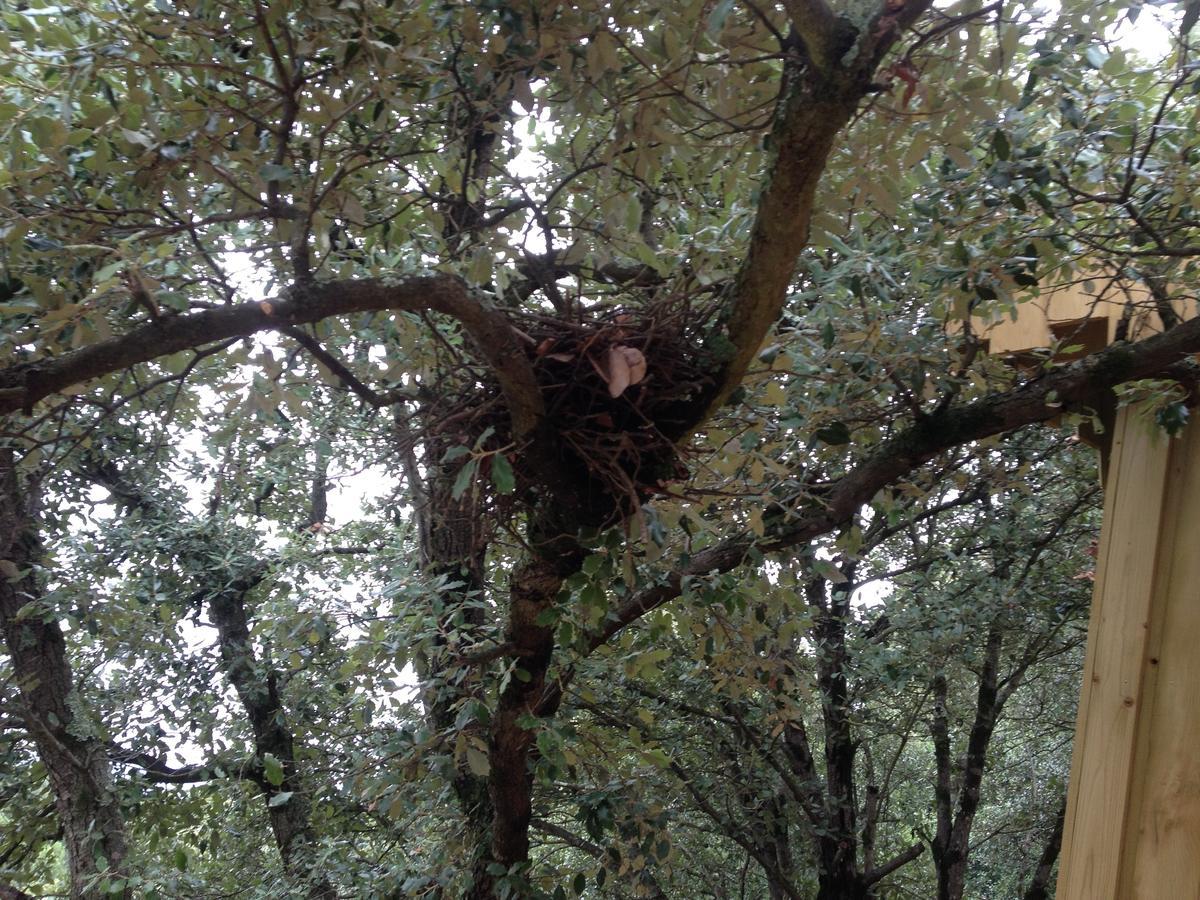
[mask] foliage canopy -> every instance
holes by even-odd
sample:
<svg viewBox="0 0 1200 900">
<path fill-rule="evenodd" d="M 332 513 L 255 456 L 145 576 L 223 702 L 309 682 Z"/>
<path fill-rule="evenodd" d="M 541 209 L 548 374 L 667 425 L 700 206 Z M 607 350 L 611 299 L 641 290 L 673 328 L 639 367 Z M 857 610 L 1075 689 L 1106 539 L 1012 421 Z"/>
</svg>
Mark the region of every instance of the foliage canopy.
<svg viewBox="0 0 1200 900">
<path fill-rule="evenodd" d="M 1195 317 L 1197 72 L 1189 39 L 1198 4 L 888 0 L 685 0 L 677 3 L 178 0 L 0 3 L 0 415 L 0 618 L 9 657 L 0 667 L 0 896 L 357 897 L 878 897 L 1049 896 L 1099 495 L 1090 458 L 1064 430 L 1029 427 L 1067 415 L 1102 425 L 1118 396 L 1143 399 L 1168 431 L 1185 426 L 1200 334 Z M 1159 335 L 1069 362 L 1072 339 L 1016 366 L 988 356 L 981 327 L 1069 284 L 1123 308 L 1122 336 L 1144 321 Z M 1156 15 L 1171 29 L 1155 59 L 1129 42 Z"/>
</svg>

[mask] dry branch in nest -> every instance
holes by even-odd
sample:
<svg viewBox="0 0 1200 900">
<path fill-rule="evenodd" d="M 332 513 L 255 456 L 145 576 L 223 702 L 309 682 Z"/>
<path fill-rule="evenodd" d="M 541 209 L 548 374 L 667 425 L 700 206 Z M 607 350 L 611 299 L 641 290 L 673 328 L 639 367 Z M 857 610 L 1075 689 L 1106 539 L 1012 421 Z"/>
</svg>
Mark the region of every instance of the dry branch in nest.
<svg viewBox="0 0 1200 900">
<path fill-rule="evenodd" d="M 706 317 L 682 302 L 674 305 L 659 303 L 647 310 L 615 310 L 580 323 L 544 315 L 525 315 L 514 320 L 542 391 L 546 424 L 556 436 L 563 461 L 587 487 L 585 509 L 579 510 L 581 523 L 603 525 L 632 512 L 667 483 L 687 476 L 677 441 L 684 435 L 697 397 L 711 383 L 713 364 L 705 364 L 699 336 Z M 507 411 L 498 385 L 486 373 L 474 371 L 466 382 L 459 374 L 457 391 L 439 385 L 436 397 L 425 411 L 426 433 L 441 447 L 464 445 L 478 452 L 508 447 L 511 442 Z M 505 450 L 517 475 L 517 495 L 535 480 L 523 462 L 521 446 Z M 477 467 L 482 486 L 487 467 Z"/>
</svg>

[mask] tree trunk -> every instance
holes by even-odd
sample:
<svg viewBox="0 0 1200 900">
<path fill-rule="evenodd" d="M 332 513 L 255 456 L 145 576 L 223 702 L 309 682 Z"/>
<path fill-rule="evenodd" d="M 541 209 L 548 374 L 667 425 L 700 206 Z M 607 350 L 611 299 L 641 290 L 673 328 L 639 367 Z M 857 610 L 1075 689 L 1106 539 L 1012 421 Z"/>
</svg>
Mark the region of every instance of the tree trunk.
<svg viewBox="0 0 1200 900">
<path fill-rule="evenodd" d="M 530 715 L 536 715 L 546 685 L 546 678 L 553 652 L 554 629 L 552 625 L 539 623 L 539 616 L 553 605 L 564 579 L 578 567 L 580 559 L 573 553 L 558 558 L 548 555 L 534 555 L 513 572 L 506 639 L 513 644 L 520 674 L 510 679 L 501 695 L 491 734 L 491 767 L 489 787 L 494 807 L 492 854 L 495 861 L 507 867 L 527 861 L 529 848 L 529 825 L 532 812 L 533 775 L 530 765 L 536 732 L 523 726 L 521 720 Z"/>
<path fill-rule="evenodd" d="M 226 590 L 212 596 L 209 602 L 210 617 L 217 628 L 223 669 L 241 700 L 252 728 L 256 755 L 261 760 L 269 754 L 279 761 L 283 775 L 280 784 L 274 785 L 264 777 L 259 783 L 268 801 L 267 810 L 273 834 L 284 866 L 290 877 L 305 884 L 305 895 L 320 900 L 333 900 L 338 894 L 325 876 L 317 874 L 318 868 L 311 854 L 316 839 L 311 827 L 310 802 L 297 769 L 293 736 L 287 724 L 286 711 L 278 692 L 278 676 L 274 670 L 263 666 L 256 658 L 250 636 L 244 594 L 254 583 L 235 583 Z M 285 792 L 291 795 L 283 802 L 274 800 Z"/>
<path fill-rule="evenodd" d="M 857 861 L 858 844 L 857 809 L 854 770 L 856 747 L 851 730 L 848 705 L 849 693 L 846 671 L 846 624 L 850 611 L 850 593 L 841 585 L 833 586 L 827 606 L 814 595 L 817 589 L 824 595 L 824 580 L 819 580 L 819 586 L 810 597 L 816 612 L 815 626 L 818 684 L 820 689 L 824 722 L 827 802 L 827 824 L 819 839 L 818 878 L 819 887 L 818 900 L 859 900 L 868 896 Z"/>
<path fill-rule="evenodd" d="M 294 742 L 283 701 L 278 692 L 278 673 L 257 660 L 250 634 L 250 622 L 246 607 L 246 594 L 261 582 L 266 564 L 260 561 L 247 566 L 243 574 L 227 585 L 222 582 L 229 574 L 222 572 L 216 577 L 220 586 L 202 583 L 200 598 L 207 598 L 209 617 L 217 630 L 222 672 L 235 689 L 251 727 L 256 755 L 262 761 L 268 753 L 279 761 L 283 774 L 281 784 L 273 785 L 264 777 L 257 780 L 266 798 L 268 819 L 285 870 L 292 879 L 304 885 L 305 896 L 319 900 L 335 900 L 336 892 L 326 876 L 320 874 L 311 853 L 316 840 L 311 824 L 311 805 L 296 765 Z M 123 505 L 166 522 L 180 515 L 156 501 L 153 495 L 124 475 L 110 459 L 94 456 L 84 468 L 85 474 L 111 492 Z M 191 545 L 178 550 L 168 544 L 163 548 L 204 574 L 210 563 Z M 313 486 L 312 520 L 323 515 L 324 490 L 322 474 Z M 273 799 L 284 793 L 291 795 L 281 802 Z"/>
<path fill-rule="evenodd" d="M 1057 814 L 1054 826 L 1041 855 L 1033 877 L 1023 896 L 1023 900 L 1046 900 L 1050 895 L 1051 878 L 1060 852 L 1065 822 L 1066 801 L 1064 797 Z"/>
<path fill-rule="evenodd" d="M 33 522 L 34 497 L 22 490 L 11 449 L 0 451 L 0 555 L 7 563 L 0 575 L 0 620 L 19 691 L 22 714 L 48 776 L 62 828 L 69 873 L 71 899 L 128 897 L 128 891 L 103 891 L 102 875 L 121 877 L 127 850 L 125 827 L 103 741 L 74 732 L 71 726 L 75 723 L 73 681 L 62 632 L 56 619 L 43 619 L 43 612 L 33 607 L 43 596 L 39 575 L 42 553 Z"/>
<path fill-rule="evenodd" d="M 977 695 L 975 717 L 969 734 L 956 810 L 951 818 L 950 775 L 950 744 L 946 717 L 947 685 L 943 675 L 934 678 L 935 717 L 932 728 L 937 768 L 936 794 L 938 814 L 938 831 L 932 846 L 938 883 L 937 900 L 963 900 L 970 847 L 969 839 L 981 797 L 981 788 L 988 749 L 1002 705 L 998 689 L 999 664 L 1004 635 L 999 625 L 993 625 L 988 633 Z"/>
<path fill-rule="evenodd" d="M 481 598 L 486 586 L 483 573 L 489 535 L 480 530 L 486 519 L 475 509 L 475 500 L 470 491 L 454 497 L 457 468 L 439 462 L 459 436 L 439 435 L 428 440 L 425 454 L 428 477 L 423 477 L 414 451 L 415 438 L 407 432 L 407 420 L 399 416 L 396 421 L 396 438 L 414 499 L 424 573 L 439 587 L 438 594 L 429 599 L 439 633 L 431 653 L 415 660 L 426 717 L 437 732 L 447 736 L 460 727 L 468 739 L 485 745 L 488 737 L 478 721 L 459 726 L 457 720 L 462 702 L 472 696 L 482 699 L 483 667 L 456 666 L 447 634 L 457 621 L 459 645 L 471 645 L 486 637 L 486 618 Z M 489 872 L 493 807 L 486 778 L 473 772 L 465 759 L 459 759 L 451 782 L 465 825 L 464 846 L 469 858 L 463 861 L 473 885 L 489 894 L 492 880 Z"/>
</svg>

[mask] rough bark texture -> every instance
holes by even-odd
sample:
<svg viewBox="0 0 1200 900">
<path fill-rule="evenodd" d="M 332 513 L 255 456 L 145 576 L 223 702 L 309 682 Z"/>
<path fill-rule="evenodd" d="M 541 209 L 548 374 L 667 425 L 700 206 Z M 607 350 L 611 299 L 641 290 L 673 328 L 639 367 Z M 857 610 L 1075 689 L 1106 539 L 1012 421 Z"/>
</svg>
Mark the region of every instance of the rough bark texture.
<svg viewBox="0 0 1200 900">
<path fill-rule="evenodd" d="M 125 827 L 104 742 L 85 733 L 73 711 L 73 679 L 62 632 L 56 619 L 46 619 L 36 605 L 43 595 L 39 574 L 42 556 L 34 518 L 35 497 L 21 485 L 11 450 L 0 450 L 0 557 L 10 564 L 0 578 L 0 621 L 18 687 L 22 714 L 48 776 L 63 833 L 72 898 L 124 897 L 127 892 L 101 892 L 100 874 L 121 876 L 127 852 Z"/>
<path fill-rule="evenodd" d="M 423 568 L 434 584 L 440 585 L 437 597 L 431 597 L 431 608 L 437 614 L 439 634 L 430 657 L 417 660 L 418 675 L 422 682 L 424 710 L 434 728 L 449 738 L 455 730 L 460 706 L 467 699 L 481 695 L 482 673 L 475 667 L 453 665 L 452 648 L 444 635 L 458 620 L 461 639 L 470 645 L 481 634 L 486 621 L 480 595 L 485 588 L 483 569 L 487 535 L 481 534 L 482 518 L 477 514 L 470 491 L 456 499 L 453 495 L 454 469 L 433 465 L 428 478 L 422 478 L 407 435 L 399 435 L 407 476 L 413 488 Z M 491 889 L 492 878 L 487 872 L 494 809 L 486 779 L 472 771 L 466 759 L 460 759 L 451 782 L 464 819 L 466 851 L 473 855 L 468 865 L 474 885 Z M 487 739 L 480 724 L 472 722 L 462 728 L 469 741 L 485 744 Z M 426 458 L 438 461 L 448 447 L 432 441 Z"/>
<path fill-rule="evenodd" d="M 833 145 L 871 88 L 878 65 L 903 30 L 932 6 L 932 0 L 887 1 L 879 3 L 861 31 L 852 26 L 847 18 L 836 15 L 823 0 L 791 0 L 785 3 L 796 37 L 786 69 L 782 95 L 769 141 L 774 156 L 761 191 L 748 249 L 740 266 L 725 314 L 726 336 L 732 347 L 703 413 L 694 424 L 698 426 L 713 414 L 737 388 L 783 308 L 799 256 L 807 245 L 816 192 Z"/>
<path fill-rule="evenodd" d="M 817 900 L 869 900 L 877 883 L 921 855 L 924 846 L 915 843 L 881 865 L 875 866 L 874 818 L 877 813 L 877 789 L 868 784 L 861 823 L 857 798 L 855 763 L 857 747 L 851 720 L 846 627 L 851 620 L 850 591 L 840 584 L 829 591 L 825 579 L 816 576 L 808 581 L 805 598 L 814 616 L 813 634 L 824 729 L 825 775 L 819 774 L 804 721 L 796 716 L 786 723 L 782 735 L 782 750 L 791 776 L 784 782 L 806 815 L 818 883 Z M 844 571 L 853 572 L 853 565 L 843 564 Z"/>
<path fill-rule="evenodd" d="M 531 430 L 541 412 L 540 392 L 525 354 L 506 318 L 469 291 L 461 280 L 449 275 L 424 275 L 389 279 L 364 279 L 303 284 L 276 300 L 248 303 L 183 315 L 157 318 L 125 334 L 62 354 L 0 370 L 0 414 L 30 409 L 39 401 L 69 386 L 147 361 L 229 338 L 317 321 L 335 315 L 384 310 L 441 312 L 457 319 L 472 336 L 503 387 L 517 435 Z"/>
<path fill-rule="evenodd" d="M 533 779 L 531 764 L 536 732 L 521 725 L 523 717 L 553 714 L 554 710 L 541 708 L 548 689 L 547 677 L 554 650 L 554 626 L 540 623 L 539 616 L 553 606 L 564 579 L 578 570 L 584 555 L 575 542 L 560 535 L 539 539 L 537 522 L 532 532 L 533 553 L 512 573 L 506 639 L 512 644 L 521 672 L 510 680 L 501 694 L 491 731 L 491 765 L 489 788 L 495 809 L 491 849 L 494 860 L 508 867 L 528 859 Z M 557 513 L 550 518 L 557 523 Z"/>
</svg>

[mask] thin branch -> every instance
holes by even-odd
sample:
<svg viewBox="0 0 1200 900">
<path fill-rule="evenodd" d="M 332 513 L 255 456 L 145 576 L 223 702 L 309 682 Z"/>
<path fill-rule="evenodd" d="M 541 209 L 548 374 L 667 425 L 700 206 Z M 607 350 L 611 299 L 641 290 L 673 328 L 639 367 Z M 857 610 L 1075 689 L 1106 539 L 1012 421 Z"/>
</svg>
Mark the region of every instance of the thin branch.
<svg viewBox="0 0 1200 900">
<path fill-rule="evenodd" d="M 164 784 L 193 784 L 228 778 L 238 778 L 260 783 L 263 777 L 262 766 L 253 760 L 213 760 L 206 762 L 175 767 L 168 764 L 163 757 L 125 747 L 111 740 L 107 746 L 109 759 L 115 762 L 138 767 L 146 781 Z"/>
</svg>

